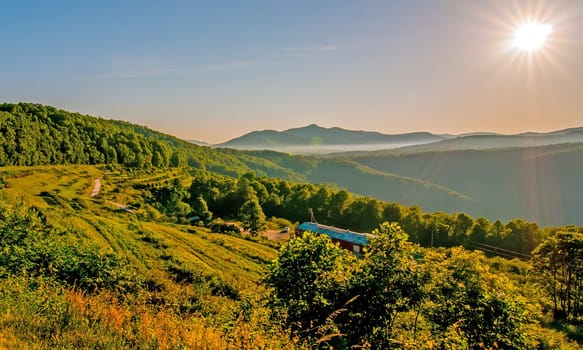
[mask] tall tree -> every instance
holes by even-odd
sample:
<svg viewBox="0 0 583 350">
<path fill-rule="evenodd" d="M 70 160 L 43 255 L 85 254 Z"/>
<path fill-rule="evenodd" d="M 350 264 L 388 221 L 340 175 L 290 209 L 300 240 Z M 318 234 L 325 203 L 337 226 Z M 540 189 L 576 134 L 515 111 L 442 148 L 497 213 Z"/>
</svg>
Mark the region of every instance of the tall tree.
<svg viewBox="0 0 583 350">
<path fill-rule="evenodd" d="M 574 318 L 583 315 L 583 233 L 571 232 L 558 232 L 547 239 L 534 250 L 533 255 L 533 266 L 541 283 L 554 302 L 554 310 L 556 318 Z"/>
<path fill-rule="evenodd" d="M 213 214 L 209 210 L 206 202 L 201 195 L 198 195 L 192 202 L 191 206 L 193 213 L 195 216 L 199 216 L 202 220 L 209 220 L 211 219 Z"/>
<path fill-rule="evenodd" d="M 244 203 L 240 210 L 240 219 L 244 228 L 249 231 L 253 237 L 266 228 L 266 219 L 261 207 L 256 199 L 251 199 Z"/>
<path fill-rule="evenodd" d="M 428 287 L 430 300 L 425 309 L 425 315 L 432 323 L 434 335 L 441 340 L 440 348 L 458 348 L 464 344 L 468 349 L 487 348 L 519 349 L 532 348 L 527 335 L 526 326 L 533 321 L 528 305 L 520 295 L 516 286 L 507 278 L 494 275 L 488 271 L 488 265 L 482 253 L 467 251 L 460 247 L 449 250 L 445 255 L 434 253 L 425 257 L 425 266 L 431 270 L 431 283 Z"/>
</svg>

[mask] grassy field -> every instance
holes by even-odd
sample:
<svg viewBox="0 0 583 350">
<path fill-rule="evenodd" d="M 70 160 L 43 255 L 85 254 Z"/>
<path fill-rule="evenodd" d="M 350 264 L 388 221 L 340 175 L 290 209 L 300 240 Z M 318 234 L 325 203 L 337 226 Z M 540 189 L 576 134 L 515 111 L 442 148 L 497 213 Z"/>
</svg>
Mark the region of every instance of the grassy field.
<svg viewBox="0 0 583 350">
<path fill-rule="evenodd" d="M 112 252 L 128 262 L 141 284 L 139 290 L 122 296 L 106 291 L 86 292 L 71 286 L 64 286 L 42 277 L 14 276 L 0 280 L 0 348 L 62 348 L 66 349 L 89 348 L 197 349 L 256 348 L 295 348 L 287 337 L 274 331 L 261 300 L 263 293 L 259 283 L 269 262 L 276 258 L 277 252 L 273 244 L 257 239 L 212 233 L 208 229 L 149 219 L 157 210 L 145 203 L 138 185 L 154 186 L 179 178 L 186 186 L 191 180 L 190 175 L 182 170 L 126 172 L 114 171 L 95 166 L 40 166 L 36 167 L 0 167 L 0 176 L 4 181 L 4 188 L 0 190 L 0 200 L 10 204 L 36 207 L 46 218 L 47 223 L 62 235 L 69 244 L 97 246 L 101 252 Z M 96 178 L 102 178 L 101 191 L 94 199 L 90 197 Z M 132 212 L 120 210 L 121 205 L 136 209 Z"/>
</svg>

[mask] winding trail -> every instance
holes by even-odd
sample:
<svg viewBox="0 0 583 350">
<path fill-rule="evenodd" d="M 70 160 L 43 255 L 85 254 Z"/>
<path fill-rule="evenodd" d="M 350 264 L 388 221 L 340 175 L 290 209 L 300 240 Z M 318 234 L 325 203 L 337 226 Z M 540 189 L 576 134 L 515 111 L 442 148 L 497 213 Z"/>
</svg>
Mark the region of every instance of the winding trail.
<svg viewBox="0 0 583 350">
<path fill-rule="evenodd" d="M 92 191 L 90 195 L 91 199 L 92 198 L 98 195 L 101 188 L 101 181 L 102 177 L 100 177 L 94 180 L 94 186 Z"/>
</svg>

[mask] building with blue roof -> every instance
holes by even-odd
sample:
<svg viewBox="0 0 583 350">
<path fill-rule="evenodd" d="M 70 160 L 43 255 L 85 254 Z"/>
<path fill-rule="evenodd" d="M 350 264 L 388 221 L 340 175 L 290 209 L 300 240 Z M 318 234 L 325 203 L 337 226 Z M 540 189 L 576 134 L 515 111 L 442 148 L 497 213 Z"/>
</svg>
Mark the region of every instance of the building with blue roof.
<svg viewBox="0 0 583 350">
<path fill-rule="evenodd" d="M 301 236 L 305 232 L 311 232 L 319 234 L 324 234 L 330 237 L 333 242 L 337 242 L 340 246 L 357 254 L 362 254 L 364 248 L 368 243 L 370 238 L 374 237 L 374 235 L 364 233 L 360 233 L 338 228 L 332 226 L 328 226 L 312 222 L 304 222 L 296 227 L 296 236 Z"/>
</svg>

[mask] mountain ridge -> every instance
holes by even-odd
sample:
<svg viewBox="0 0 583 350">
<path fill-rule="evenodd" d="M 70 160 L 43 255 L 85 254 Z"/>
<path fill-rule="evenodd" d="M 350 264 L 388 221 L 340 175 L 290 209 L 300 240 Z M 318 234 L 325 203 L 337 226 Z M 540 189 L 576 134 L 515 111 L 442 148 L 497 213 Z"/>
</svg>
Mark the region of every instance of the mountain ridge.
<svg viewBox="0 0 583 350">
<path fill-rule="evenodd" d="M 313 123 L 306 126 L 287 129 L 282 131 L 269 129 L 253 131 L 219 144 L 210 145 L 215 148 L 231 148 L 243 150 L 272 150 L 287 153 L 341 155 L 346 152 L 358 154 L 362 152 L 376 152 L 403 153 L 433 151 L 446 151 L 466 149 L 487 149 L 517 147 L 530 147 L 564 143 L 583 142 L 583 127 L 575 127 L 545 132 L 537 132 L 529 131 L 513 134 L 505 134 L 494 132 L 481 131 L 458 134 L 439 134 L 423 131 L 395 134 L 386 134 L 374 131 L 354 130 L 345 129 L 340 127 L 322 127 Z"/>
<path fill-rule="evenodd" d="M 248 148 L 261 149 L 261 147 L 286 146 L 301 146 L 310 145 L 315 146 L 336 145 L 397 143 L 398 144 L 432 142 L 444 139 L 444 137 L 427 132 L 415 132 L 399 134 L 385 134 L 375 131 L 351 130 L 338 127 L 325 128 L 313 123 L 306 126 L 288 129 L 281 131 L 272 130 L 270 129 L 253 131 L 220 144 L 214 146 L 219 147 Z"/>
<path fill-rule="evenodd" d="M 443 151 L 481 149 L 489 149 L 519 147 L 532 147 L 583 142 L 583 127 L 578 127 L 553 131 L 544 133 L 532 132 L 526 132 L 512 135 L 494 134 L 475 134 L 450 138 L 429 144 L 414 145 L 393 149 L 396 152 Z"/>
</svg>

